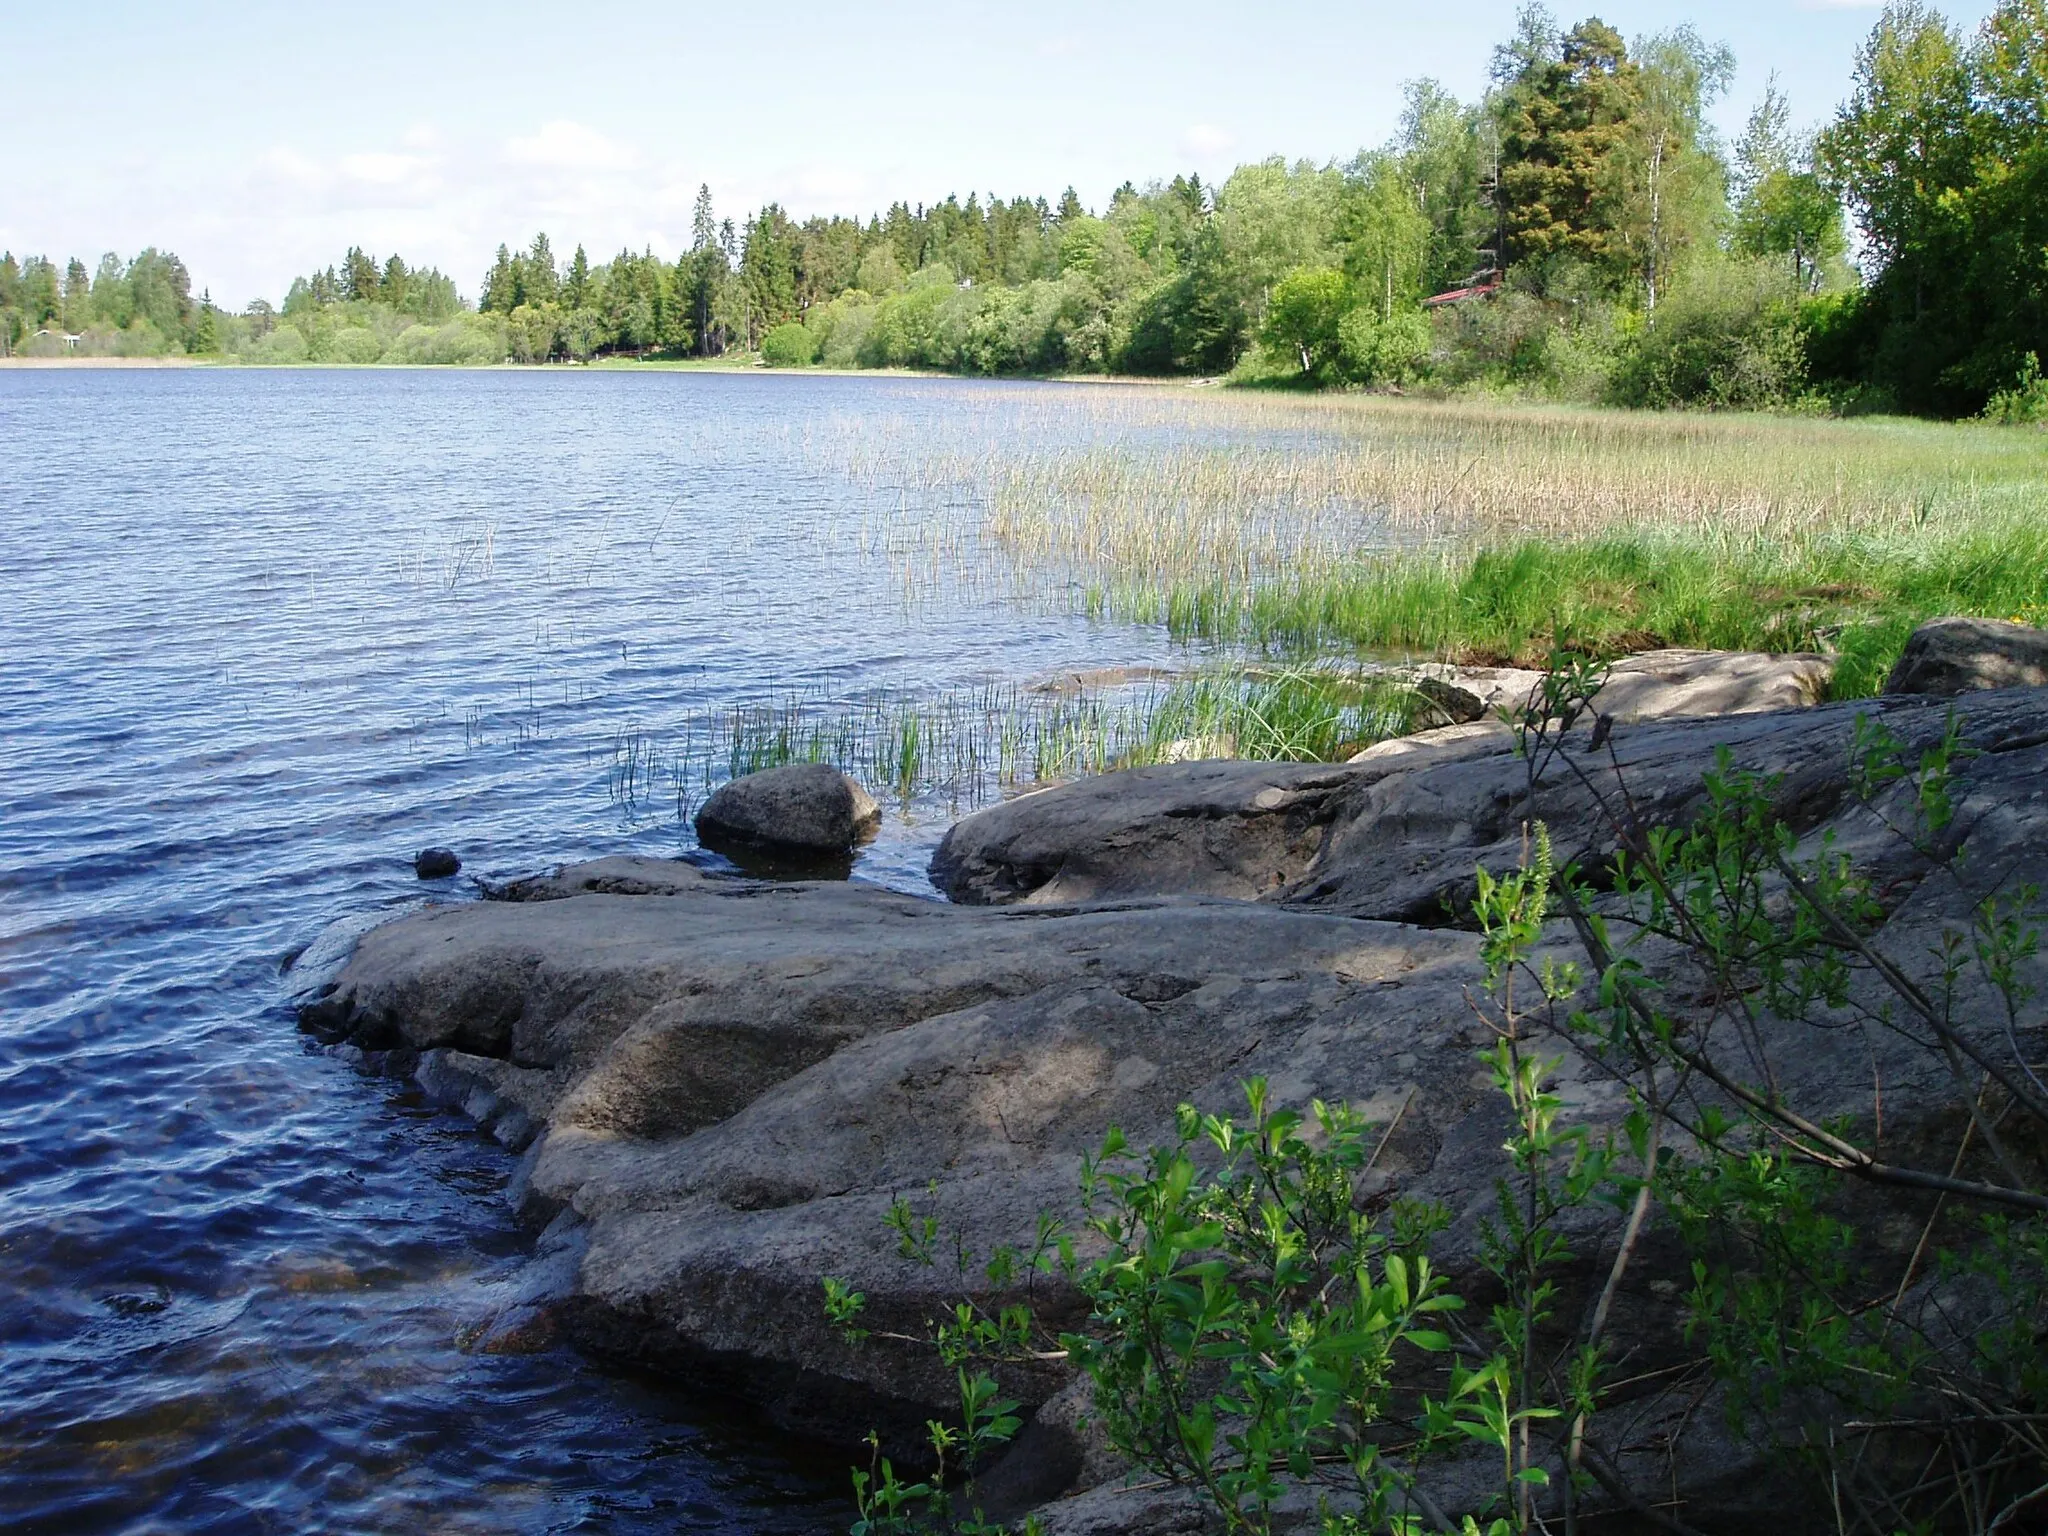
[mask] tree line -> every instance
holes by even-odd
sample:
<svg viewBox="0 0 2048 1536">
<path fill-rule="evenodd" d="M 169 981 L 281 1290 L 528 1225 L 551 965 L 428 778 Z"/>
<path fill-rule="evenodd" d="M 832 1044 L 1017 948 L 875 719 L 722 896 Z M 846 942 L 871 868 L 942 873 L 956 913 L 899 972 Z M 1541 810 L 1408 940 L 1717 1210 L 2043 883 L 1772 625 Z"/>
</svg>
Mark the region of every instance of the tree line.
<svg viewBox="0 0 2048 1536">
<path fill-rule="evenodd" d="M 1487 90 L 1468 103 L 1428 80 L 1409 83 L 1393 140 L 1341 163 L 1258 161 L 1211 185 L 1192 175 L 1117 190 L 1098 213 L 1069 190 L 1058 200 L 969 196 L 857 218 L 795 218 L 772 202 L 735 225 L 699 190 L 688 248 L 675 261 L 631 249 L 594 263 L 580 244 L 565 261 L 545 235 L 498 249 L 472 309 L 447 277 L 353 249 L 338 266 L 295 282 L 280 312 L 261 302 L 234 316 L 192 299 L 182 265 L 157 253 L 59 274 L 49 261 L 0 262 L 0 329 L 9 348 L 156 346 L 274 361 L 523 362 L 758 353 L 777 366 L 918 367 L 973 373 L 1200 373 L 1317 385 L 1500 390 L 1629 404 L 1767 407 L 1819 399 L 1840 406 L 1968 415 L 2030 376 L 2048 328 L 2048 0 L 2007 0 L 1970 36 L 1916 0 L 1891 0 L 1858 55 L 1852 95 L 1818 131 L 1802 132 L 1774 79 L 1734 143 L 1718 138 L 1707 115 L 1733 79 L 1734 58 L 1689 26 L 1629 41 L 1597 18 L 1566 27 L 1534 3 L 1493 51 Z"/>
</svg>

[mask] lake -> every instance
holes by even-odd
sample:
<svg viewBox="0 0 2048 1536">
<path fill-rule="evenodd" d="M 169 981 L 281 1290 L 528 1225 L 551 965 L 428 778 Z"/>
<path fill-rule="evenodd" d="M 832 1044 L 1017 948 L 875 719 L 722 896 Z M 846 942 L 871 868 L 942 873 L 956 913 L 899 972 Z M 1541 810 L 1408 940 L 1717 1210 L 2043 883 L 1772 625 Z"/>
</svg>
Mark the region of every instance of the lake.
<svg viewBox="0 0 2048 1536">
<path fill-rule="evenodd" d="M 971 542 L 978 510 L 917 462 L 1106 432 L 1108 388 L 687 372 L 101 371 L 0 371 L 0 1123 L 0 1523 L 12 1531 L 770 1531 L 844 1528 L 850 1516 L 843 1462 L 769 1434 L 741 1408 L 681 1385 L 602 1369 L 572 1354 L 482 1357 L 456 1347 L 531 1246 L 502 1201 L 513 1160 L 464 1121 L 300 1036 L 280 978 L 284 961 L 336 918 L 423 900 L 410 856 L 431 843 L 455 847 L 466 867 L 445 892 L 599 853 L 690 854 L 689 805 L 720 773 L 719 719 L 790 698 L 872 701 L 1175 659 L 1162 630 L 1085 620 L 1074 603 L 1017 600 L 1002 582 L 957 580 L 915 552 Z M 922 866 L 953 814 L 998 791 L 983 781 L 899 801 L 854 876 L 928 894 Z"/>
</svg>

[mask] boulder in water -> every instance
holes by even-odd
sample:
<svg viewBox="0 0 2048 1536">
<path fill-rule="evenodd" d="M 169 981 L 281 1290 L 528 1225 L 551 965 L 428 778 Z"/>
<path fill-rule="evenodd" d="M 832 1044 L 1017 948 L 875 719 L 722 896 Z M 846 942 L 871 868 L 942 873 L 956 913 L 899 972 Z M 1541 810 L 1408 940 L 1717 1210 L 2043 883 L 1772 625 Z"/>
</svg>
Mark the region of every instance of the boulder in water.
<svg viewBox="0 0 2048 1536">
<path fill-rule="evenodd" d="M 825 857 L 845 854 L 876 826 L 881 812 L 873 798 L 855 781 L 829 764 L 807 763 L 768 769 L 730 781 L 709 798 L 694 820 L 698 836 L 706 846 L 723 851 L 731 847 L 776 853 Z"/>
</svg>

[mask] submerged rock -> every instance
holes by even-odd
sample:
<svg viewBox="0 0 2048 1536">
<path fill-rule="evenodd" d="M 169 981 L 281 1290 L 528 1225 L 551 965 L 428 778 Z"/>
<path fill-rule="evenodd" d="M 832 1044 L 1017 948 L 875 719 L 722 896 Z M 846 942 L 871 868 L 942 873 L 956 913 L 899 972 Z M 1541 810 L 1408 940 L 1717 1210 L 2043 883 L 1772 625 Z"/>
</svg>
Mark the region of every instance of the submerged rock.
<svg viewBox="0 0 2048 1536">
<path fill-rule="evenodd" d="M 525 878 L 483 887 L 487 899 L 517 902 L 555 900 L 583 894 L 615 894 L 630 895 L 671 894 L 696 888 L 715 877 L 688 862 L 633 855 L 616 855 L 557 868 L 552 874 Z"/>
<path fill-rule="evenodd" d="M 828 857 L 847 854 L 879 821 L 880 811 L 874 799 L 854 780 L 827 764 L 795 764 L 750 774 L 728 782 L 713 793 L 695 817 L 695 829 L 704 845 L 723 851 L 731 848 L 787 855 Z"/>
<path fill-rule="evenodd" d="M 432 847 L 420 851 L 413 860 L 416 876 L 423 880 L 441 879 L 453 876 L 461 870 L 461 860 L 452 850 L 440 847 Z"/>
<path fill-rule="evenodd" d="M 1884 691 L 1888 694 L 1955 695 L 1975 690 L 2048 686 L 2048 630 L 2017 622 L 1980 618 L 1952 617 L 1933 620 L 1916 629 L 1887 679 Z"/>
</svg>

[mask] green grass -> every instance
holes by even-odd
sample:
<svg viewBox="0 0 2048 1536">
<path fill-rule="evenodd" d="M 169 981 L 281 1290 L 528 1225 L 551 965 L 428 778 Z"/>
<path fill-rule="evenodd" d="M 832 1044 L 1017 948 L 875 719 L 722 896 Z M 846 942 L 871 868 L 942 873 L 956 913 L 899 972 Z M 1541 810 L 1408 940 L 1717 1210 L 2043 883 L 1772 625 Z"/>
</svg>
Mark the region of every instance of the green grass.
<svg viewBox="0 0 2048 1536">
<path fill-rule="evenodd" d="M 1664 646 L 1773 651 L 1823 651 L 1838 655 L 1834 697 L 1875 694 L 1915 625 L 1946 613 L 2048 621 L 2048 525 L 2017 515 L 1915 533 L 1720 540 L 1698 533 L 1617 532 L 1579 540 L 1522 540 L 1472 551 L 1394 557 L 1292 582 L 1109 586 L 1096 593 L 1095 607 L 1128 618 L 1165 623 L 1181 637 L 1249 643 L 1288 653 L 1347 651 L 1366 655 L 1539 666 L 1559 644 L 1608 657 Z"/>
<path fill-rule="evenodd" d="M 923 691 L 886 690 L 844 700 L 813 692 L 724 708 L 687 721 L 678 739 L 661 741 L 636 730 L 618 734 L 606 772 L 610 800 L 630 817 L 670 814 L 683 821 L 720 782 L 795 762 L 828 762 L 905 806 L 934 805 L 950 814 L 992 800 L 1006 790 L 1151 763 L 1220 756 L 1299 761 L 1342 760 L 1365 745 L 1412 729 L 1425 705 L 1401 679 L 1346 669 L 1215 664 L 1174 679 L 1075 693 L 996 684 Z"/>
<path fill-rule="evenodd" d="M 1277 671 L 1223 667 L 1209 668 L 1171 687 L 1150 710 L 1142 736 L 1126 756 L 1131 764 L 1165 761 L 1180 757 L 1223 756 L 1286 761 L 1337 761 L 1373 742 L 1409 732 L 1423 706 L 1413 690 L 1399 680 L 1294 665 Z"/>
</svg>

